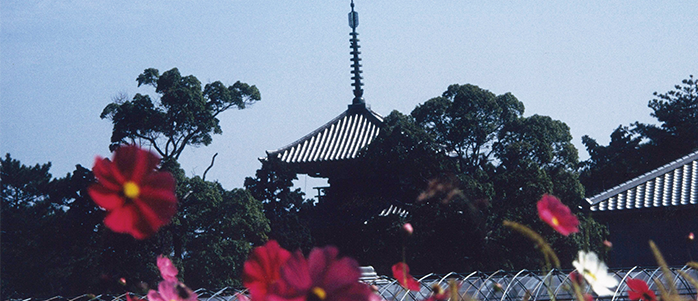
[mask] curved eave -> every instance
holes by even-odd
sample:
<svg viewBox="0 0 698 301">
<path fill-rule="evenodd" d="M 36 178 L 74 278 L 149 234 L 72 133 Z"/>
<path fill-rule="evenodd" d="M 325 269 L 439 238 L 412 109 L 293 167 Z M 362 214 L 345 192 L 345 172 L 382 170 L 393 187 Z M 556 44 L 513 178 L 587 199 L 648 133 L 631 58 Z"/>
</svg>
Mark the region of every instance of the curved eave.
<svg viewBox="0 0 698 301">
<path fill-rule="evenodd" d="M 667 207 L 693 205 L 698 205 L 698 151 L 697 151 L 647 173 L 587 199 L 591 211 L 610 211 Z"/>
<path fill-rule="evenodd" d="M 276 157 L 282 162 L 289 164 L 300 164 L 304 165 L 311 164 L 352 160 L 356 158 L 360 150 L 370 144 L 380 132 L 383 120 L 380 115 L 363 106 L 358 108 L 350 106 L 349 109 L 316 130 L 288 145 L 277 150 L 267 152 L 268 157 Z"/>
</svg>

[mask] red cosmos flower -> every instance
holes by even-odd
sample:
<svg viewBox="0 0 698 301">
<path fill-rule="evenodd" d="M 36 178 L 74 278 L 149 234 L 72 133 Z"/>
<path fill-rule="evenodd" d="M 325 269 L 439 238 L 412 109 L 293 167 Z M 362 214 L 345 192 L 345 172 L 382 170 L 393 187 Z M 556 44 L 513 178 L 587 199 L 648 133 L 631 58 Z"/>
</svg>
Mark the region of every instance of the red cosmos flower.
<svg viewBox="0 0 698 301">
<path fill-rule="evenodd" d="M 153 234 L 162 226 L 168 223 L 176 211 L 175 181 L 171 174 L 166 172 L 160 172 L 155 170 L 160 160 L 155 154 L 131 145 L 119 147 L 113 155 L 113 160 L 97 157 L 92 171 L 99 182 L 89 187 L 88 193 L 96 204 L 108 211 L 104 224 L 114 232 L 130 234 L 137 239 L 143 239 Z"/>
<path fill-rule="evenodd" d="M 572 233 L 579 232 L 578 226 L 579 222 L 575 215 L 573 215 L 568 207 L 561 203 L 559 199 L 551 195 L 546 194 L 538 201 L 537 205 L 538 213 L 540 218 L 551 226 L 555 230 L 561 234 L 566 236 Z"/>
<path fill-rule="evenodd" d="M 274 291 L 267 296 L 267 300 L 276 301 L 286 300 L 301 301 L 313 300 L 342 301 L 362 300 L 369 301 L 372 294 L 369 286 L 358 281 L 361 274 L 358 263 L 353 259 L 347 257 L 339 258 L 337 248 L 329 246 L 324 248 L 313 248 L 307 260 L 303 256 L 299 251 L 293 254 L 281 270 L 281 277 Z"/>
<path fill-rule="evenodd" d="M 405 288 L 414 291 L 420 291 L 420 284 L 414 277 L 409 274 L 409 266 L 403 262 L 399 262 L 392 266 L 393 277 L 398 280 L 399 284 Z"/>
<path fill-rule="evenodd" d="M 177 276 L 178 272 L 177 268 L 175 267 L 170 259 L 160 254 L 157 258 L 157 265 L 163 279 L 167 281 L 178 282 Z"/>
<path fill-rule="evenodd" d="M 630 300 L 653 301 L 657 301 L 656 295 L 653 291 L 649 289 L 648 285 L 644 280 L 638 279 L 629 278 L 626 280 L 626 284 L 628 287 L 628 297 Z"/>
<path fill-rule="evenodd" d="M 250 292 L 251 299 L 256 301 L 261 300 L 265 300 L 267 294 L 272 285 L 280 278 L 281 268 L 291 256 L 290 252 L 280 247 L 276 241 L 270 240 L 263 246 L 254 248 L 248 259 L 244 264 L 244 268 L 242 278 L 244 286 L 248 288 Z"/>
</svg>

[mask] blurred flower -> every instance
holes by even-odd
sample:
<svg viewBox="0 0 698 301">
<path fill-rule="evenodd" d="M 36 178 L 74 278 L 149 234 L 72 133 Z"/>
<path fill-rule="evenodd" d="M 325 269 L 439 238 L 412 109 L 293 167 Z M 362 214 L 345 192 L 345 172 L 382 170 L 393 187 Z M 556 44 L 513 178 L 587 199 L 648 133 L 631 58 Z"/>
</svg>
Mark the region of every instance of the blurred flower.
<svg viewBox="0 0 698 301">
<path fill-rule="evenodd" d="M 94 202 L 108 212 L 104 220 L 105 225 L 114 232 L 130 234 L 137 239 L 143 239 L 155 233 L 162 226 L 168 223 L 176 211 L 175 181 L 170 173 L 155 171 L 160 159 L 153 153 L 132 145 L 119 147 L 114 153 L 112 161 L 105 158 L 97 157 L 93 168 L 93 172 L 98 182 L 89 187 L 88 192 Z"/>
<path fill-rule="evenodd" d="M 250 296 L 252 300 L 264 300 L 271 286 L 276 283 L 280 276 L 281 268 L 291 256 L 290 252 L 280 247 L 276 241 L 270 240 L 263 246 L 254 248 L 248 259 L 244 264 L 242 279 L 244 285 L 250 292 Z"/>
<path fill-rule="evenodd" d="M 694 238 L 694 233 L 692 232 L 691 231 L 688 235 L 688 240 L 693 241 L 695 237 Z"/>
<path fill-rule="evenodd" d="M 127 301 L 143 301 L 143 299 L 139 298 L 140 297 L 134 295 L 132 298 L 131 293 L 127 293 L 126 296 Z"/>
<path fill-rule="evenodd" d="M 618 284 L 618 280 L 613 275 L 609 274 L 606 264 L 600 261 L 596 253 L 592 252 L 579 251 L 578 255 L 578 259 L 573 262 L 573 265 L 589 284 L 595 293 L 600 296 L 609 296 L 614 294 L 610 289 L 616 287 Z"/>
<path fill-rule="evenodd" d="M 402 231 L 408 236 L 412 234 L 413 234 L 414 230 L 411 224 L 409 223 L 404 223 L 402 227 Z"/>
<path fill-rule="evenodd" d="M 592 295 L 588 293 L 584 293 L 583 295 L 584 299 L 584 301 L 592 301 L 594 300 Z"/>
<path fill-rule="evenodd" d="M 610 249 L 611 247 L 612 249 L 612 242 L 608 241 L 609 240 L 604 240 L 603 243 L 604 246 Z"/>
<path fill-rule="evenodd" d="M 338 258 L 338 249 L 330 246 L 323 248 L 314 248 L 306 260 L 300 251 L 295 252 L 281 269 L 281 277 L 267 297 L 267 300 L 293 300 L 297 301 L 312 300 L 339 300 L 343 301 L 358 300 L 369 301 L 373 293 L 368 285 L 358 281 L 361 274 L 358 263 L 353 259 L 346 257 Z"/>
<path fill-rule="evenodd" d="M 569 279 L 574 283 L 580 286 L 583 284 L 583 277 L 580 273 L 576 271 L 572 271 L 569 275 Z"/>
<path fill-rule="evenodd" d="M 122 285 L 126 285 L 127 284 L 126 279 L 122 277 L 122 278 L 119 279 L 119 283 Z"/>
<path fill-rule="evenodd" d="M 197 301 L 198 296 L 190 289 L 183 284 L 178 282 L 165 281 L 160 282 L 158 286 L 158 291 L 150 290 L 147 296 L 149 301 Z"/>
<path fill-rule="evenodd" d="M 384 301 L 384 300 L 380 294 L 378 292 L 378 287 L 375 285 L 370 285 L 369 287 L 371 291 L 371 293 L 369 297 L 369 301 Z"/>
<path fill-rule="evenodd" d="M 177 277 L 178 271 L 176 267 L 175 267 L 170 259 L 160 254 L 157 258 L 157 265 L 163 279 L 167 281 L 176 282 L 178 281 Z"/>
<path fill-rule="evenodd" d="M 498 283 L 494 283 L 493 285 L 493 289 L 497 292 L 503 292 L 504 290 L 504 286 L 503 288 L 502 284 Z"/>
<path fill-rule="evenodd" d="M 432 287 L 432 292 L 430 296 L 426 299 L 423 301 L 445 301 L 449 299 L 450 295 L 449 290 L 444 290 L 440 285 L 436 284 L 435 283 Z"/>
<path fill-rule="evenodd" d="M 578 226 L 579 222 L 575 215 L 573 215 L 568 207 L 561 203 L 559 199 L 546 193 L 538 202 L 537 205 L 538 213 L 540 218 L 551 226 L 555 230 L 561 234 L 566 236 L 572 233 L 579 232 Z"/>
<path fill-rule="evenodd" d="M 250 301 L 250 297 L 249 299 L 246 295 L 239 293 L 238 293 L 233 296 L 237 298 L 234 300 L 241 301 Z"/>
<path fill-rule="evenodd" d="M 392 266 L 393 277 L 398 280 L 398 283 L 405 288 L 414 291 L 420 291 L 420 284 L 414 277 L 409 274 L 409 266 L 403 262 L 399 262 Z"/>
<path fill-rule="evenodd" d="M 626 284 L 628 287 L 628 291 L 627 291 L 629 299 L 635 301 L 639 300 L 644 301 L 657 301 L 656 295 L 654 291 L 650 290 L 647 283 L 640 279 L 629 278 L 626 280 Z"/>
</svg>

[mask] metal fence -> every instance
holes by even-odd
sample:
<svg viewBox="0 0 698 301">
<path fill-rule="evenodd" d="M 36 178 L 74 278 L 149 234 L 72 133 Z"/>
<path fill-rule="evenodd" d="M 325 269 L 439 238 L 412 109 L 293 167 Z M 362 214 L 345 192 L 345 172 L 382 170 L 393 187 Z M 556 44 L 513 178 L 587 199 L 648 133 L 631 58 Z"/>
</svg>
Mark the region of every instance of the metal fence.
<svg viewBox="0 0 698 301">
<path fill-rule="evenodd" d="M 435 284 L 445 289 L 450 281 L 454 280 L 459 286 L 458 293 L 463 300 L 498 301 L 517 301 L 527 299 L 532 301 L 541 300 L 551 300 L 551 296 L 560 301 L 566 301 L 575 299 L 570 289 L 569 271 L 553 270 L 544 274 L 535 271 L 523 270 L 516 272 L 497 271 L 492 273 L 474 272 L 468 274 L 450 273 L 445 275 L 429 274 L 418 278 L 421 285 L 420 291 L 407 291 L 399 285 L 395 279 L 384 276 L 379 276 L 371 272 L 372 268 L 364 267 L 362 281 L 371 285 L 375 285 L 383 299 L 390 301 L 409 301 L 422 300 L 429 297 Z M 616 287 L 614 296 L 605 297 L 596 297 L 595 300 L 616 301 L 623 301 L 628 300 L 626 279 L 633 278 L 645 280 L 654 291 L 658 291 L 654 278 L 666 284 L 665 276 L 659 268 L 651 268 L 633 267 L 635 268 L 610 271 L 621 283 Z M 680 268 L 671 268 L 671 277 L 676 287 L 677 293 L 695 300 L 698 292 L 689 279 L 685 278 L 679 271 L 694 279 L 698 279 L 698 271 L 685 266 Z M 195 290 L 201 301 L 236 301 L 239 295 L 247 293 L 237 288 L 225 288 L 215 291 L 204 289 Z M 73 298 L 66 298 L 57 296 L 43 301 L 126 301 L 126 294 L 117 296 L 97 295 L 84 295 Z M 25 299 L 21 301 L 30 301 L 33 299 Z"/>
</svg>

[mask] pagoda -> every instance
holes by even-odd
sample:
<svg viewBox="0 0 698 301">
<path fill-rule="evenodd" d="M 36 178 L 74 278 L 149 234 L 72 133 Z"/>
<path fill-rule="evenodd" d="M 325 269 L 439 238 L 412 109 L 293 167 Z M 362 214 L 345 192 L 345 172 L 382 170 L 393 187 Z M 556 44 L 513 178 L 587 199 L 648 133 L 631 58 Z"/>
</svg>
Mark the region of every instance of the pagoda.
<svg viewBox="0 0 698 301">
<path fill-rule="evenodd" d="M 360 151 L 368 146 L 380 133 L 383 122 L 383 117 L 368 108 L 363 97 L 362 82 L 358 33 L 356 31 L 359 21 L 352 1 L 349 16 L 349 25 L 352 30 L 350 34 L 351 50 L 352 83 L 354 96 L 352 102 L 344 112 L 315 130 L 294 142 L 276 150 L 267 151 L 265 160 L 277 160 L 291 171 L 297 174 L 305 174 L 312 177 L 327 178 L 331 186 L 345 186 L 339 183 L 351 183 L 353 175 L 346 172 L 349 168 L 358 158 Z"/>
</svg>

